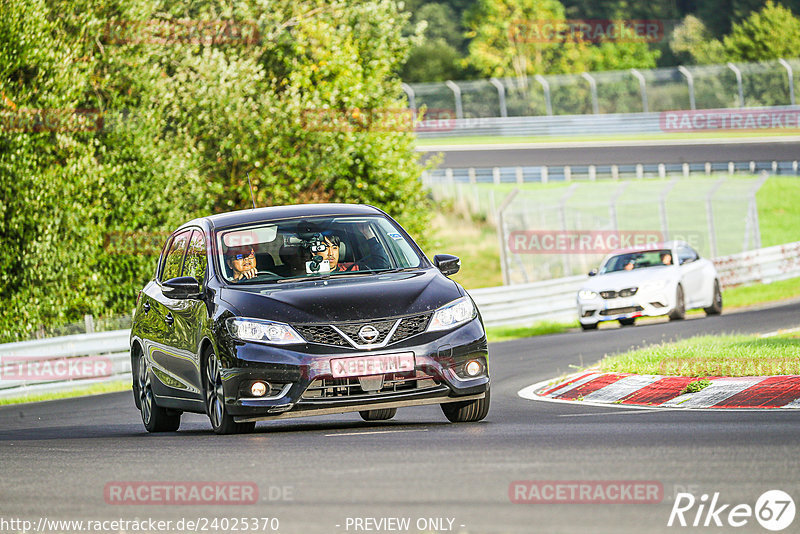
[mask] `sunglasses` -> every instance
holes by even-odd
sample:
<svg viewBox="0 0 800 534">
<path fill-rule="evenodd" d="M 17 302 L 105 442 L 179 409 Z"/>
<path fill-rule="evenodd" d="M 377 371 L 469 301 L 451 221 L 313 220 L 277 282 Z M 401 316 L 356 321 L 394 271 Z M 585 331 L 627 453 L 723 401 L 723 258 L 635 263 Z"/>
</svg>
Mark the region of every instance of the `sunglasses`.
<svg viewBox="0 0 800 534">
<path fill-rule="evenodd" d="M 236 254 L 233 258 L 236 260 L 242 260 L 242 259 L 254 257 L 254 252 L 252 251 L 248 254 Z"/>
</svg>

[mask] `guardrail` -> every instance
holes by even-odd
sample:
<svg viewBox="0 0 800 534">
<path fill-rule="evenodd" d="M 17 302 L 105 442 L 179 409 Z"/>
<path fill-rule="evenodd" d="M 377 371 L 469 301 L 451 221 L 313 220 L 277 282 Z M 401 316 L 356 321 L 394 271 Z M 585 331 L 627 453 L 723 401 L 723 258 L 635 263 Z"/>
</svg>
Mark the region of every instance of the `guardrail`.
<svg viewBox="0 0 800 534">
<path fill-rule="evenodd" d="M 0 398 L 73 389 L 97 383 L 116 380 L 127 380 L 130 376 L 129 336 L 131 330 L 117 330 L 98 333 L 72 335 L 0 345 Z"/>
<path fill-rule="evenodd" d="M 100 382 L 115 380 L 129 380 L 130 374 L 129 340 L 130 330 L 117 330 L 108 332 L 75 335 L 0 345 L 0 398 L 73 389 Z M 578 289 L 588 277 L 583 275 L 518 285 L 476 289 L 469 292 L 477 304 L 487 326 L 526 324 L 544 320 L 568 322 L 577 319 L 575 299 Z M 800 241 L 718 258 L 715 261 L 723 287 L 729 287 L 754 283 L 767 283 L 800 276 Z M 79 369 L 86 361 L 99 362 L 102 373 L 63 377 L 71 369 Z"/>
<path fill-rule="evenodd" d="M 525 137 L 563 137 L 592 135 L 599 132 L 603 135 L 623 135 L 708 132 L 736 130 L 766 130 L 785 129 L 790 132 L 796 131 L 800 106 L 789 105 L 785 106 L 757 107 L 742 109 L 713 109 L 693 111 L 685 110 L 658 112 L 616 113 L 589 115 L 532 116 L 520 117 L 482 117 L 458 119 L 436 119 L 418 124 L 415 130 L 417 137 L 444 139 L 452 137 L 479 136 L 504 137 L 508 136 Z"/>
</svg>

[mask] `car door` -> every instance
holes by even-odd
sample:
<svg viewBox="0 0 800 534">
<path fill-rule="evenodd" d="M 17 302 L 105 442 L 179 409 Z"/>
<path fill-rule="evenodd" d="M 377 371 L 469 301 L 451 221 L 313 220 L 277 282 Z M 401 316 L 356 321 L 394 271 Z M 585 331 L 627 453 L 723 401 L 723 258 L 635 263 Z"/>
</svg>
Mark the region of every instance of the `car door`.
<svg viewBox="0 0 800 534">
<path fill-rule="evenodd" d="M 175 352 L 179 357 L 174 363 L 174 368 L 177 375 L 187 385 L 187 395 L 202 400 L 202 392 L 200 355 L 200 346 L 202 339 L 203 326 L 208 316 L 207 308 L 204 300 L 199 298 L 190 298 L 169 301 L 166 306 L 172 314 L 175 345 Z M 207 240 L 201 229 L 195 228 L 191 235 L 180 276 L 194 277 L 199 283 L 202 291 L 205 287 L 208 266 L 207 255 Z"/>
<path fill-rule="evenodd" d="M 151 292 L 153 304 L 148 314 L 154 314 L 152 321 L 158 322 L 162 332 L 161 336 L 153 339 L 150 348 L 150 358 L 153 366 L 152 370 L 158 381 L 153 386 L 155 394 L 162 396 L 174 396 L 176 391 L 187 391 L 191 389 L 181 377 L 185 372 L 180 371 L 187 366 L 178 350 L 179 341 L 176 335 L 174 309 L 179 302 L 164 295 L 163 290 L 163 281 L 180 276 L 192 229 L 180 231 L 172 237 L 156 280 Z"/>
<path fill-rule="evenodd" d="M 703 290 L 703 283 L 704 275 L 703 262 L 700 262 L 698 253 L 693 249 L 687 245 L 681 245 L 677 247 L 679 271 L 680 270 L 686 305 L 687 308 L 695 307 L 702 302 L 704 297 Z"/>
</svg>

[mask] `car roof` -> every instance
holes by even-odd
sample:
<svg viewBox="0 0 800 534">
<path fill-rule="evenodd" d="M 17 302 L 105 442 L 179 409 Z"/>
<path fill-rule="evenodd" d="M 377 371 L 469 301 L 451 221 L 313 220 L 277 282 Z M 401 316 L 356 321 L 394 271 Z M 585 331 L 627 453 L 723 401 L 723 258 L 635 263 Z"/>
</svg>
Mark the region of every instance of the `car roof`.
<svg viewBox="0 0 800 534">
<path fill-rule="evenodd" d="M 210 228 L 219 228 L 236 225 L 275 220 L 305 217 L 326 216 L 361 215 L 383 215 L 382 211 L 370 205 L 337 203 L 325 203 L 323 204 L 306 204 L 279 206 L 233 211 L 208 216 L 195 219 L 181 226 L 201 225 L 204 221 Z"/>
</svg>

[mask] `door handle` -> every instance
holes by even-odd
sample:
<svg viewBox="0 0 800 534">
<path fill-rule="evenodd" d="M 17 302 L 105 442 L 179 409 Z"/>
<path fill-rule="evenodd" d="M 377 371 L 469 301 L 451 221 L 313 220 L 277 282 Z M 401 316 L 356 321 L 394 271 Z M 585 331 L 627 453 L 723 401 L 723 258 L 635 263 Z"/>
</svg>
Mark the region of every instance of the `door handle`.
<svg viewBox="0 0 800 534">
<path fill-rule="evenodd" d="M 173 325 L 174 321 L 174 319 L 171 313 L 167 313 L 164 320 L 165 320 L 165 322 L 171 326 Z"/>
<path fill-rule="evenodd" d="M 148 301 L 143 304 L 143 309 L 146 315 L 150 310 L 151 306 Z"/>
</svg>

